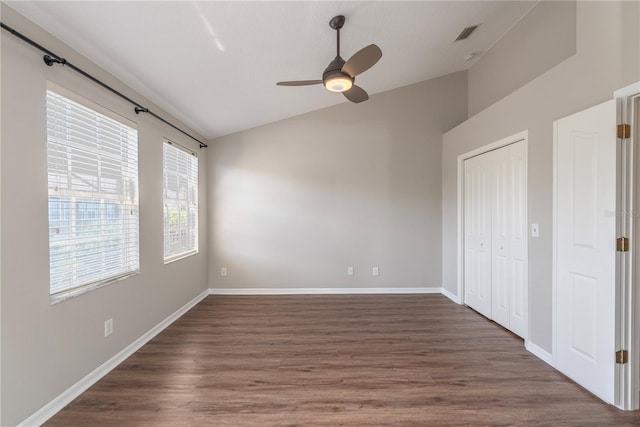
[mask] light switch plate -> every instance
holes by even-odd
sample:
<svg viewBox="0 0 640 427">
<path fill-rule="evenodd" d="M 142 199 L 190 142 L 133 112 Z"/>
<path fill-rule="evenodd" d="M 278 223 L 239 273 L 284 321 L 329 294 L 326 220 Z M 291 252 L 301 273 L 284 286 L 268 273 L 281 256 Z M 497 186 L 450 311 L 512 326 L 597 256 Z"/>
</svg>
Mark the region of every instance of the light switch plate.
<svg viewBox="0 0 640 427">
<path fill-rule="evenodd" d="M 539 224 L 531 224 L 531 236 L 534 237 L 539 237 Z"/>
</svg>

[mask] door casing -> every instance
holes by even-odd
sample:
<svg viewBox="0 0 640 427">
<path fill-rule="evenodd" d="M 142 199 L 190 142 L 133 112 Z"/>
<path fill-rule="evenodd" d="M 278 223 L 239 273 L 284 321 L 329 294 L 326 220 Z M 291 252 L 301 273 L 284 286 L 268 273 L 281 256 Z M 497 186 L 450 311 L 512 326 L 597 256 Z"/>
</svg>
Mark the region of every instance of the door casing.
<svg viewBox="0 0 640 427">
<path fill-rule="evenodd" d="M 618 213 L 619 225 L 617 231 L 619 235 L 629 237 L 631 243 L 629 252 L 618 254 L 618 271 L 620 278 L 617 284 L 616 331 L 617 349 L 629 350 L 629 363 L 616 365 L 616 407 L 627 410 L 640 410 L 640 252 L 635 242 L 640 242 L 640 172 L 637 167 L 640 163 L 640 150 L 635 149 L 640 140 L 640 81 L 619 90 L 613 93 L 617 103 L 617 123 L 630 124 L 632 132 L 629 139 L 618 139 L 619 161 L 620 173 L 618 177 Z"/>
</svg>

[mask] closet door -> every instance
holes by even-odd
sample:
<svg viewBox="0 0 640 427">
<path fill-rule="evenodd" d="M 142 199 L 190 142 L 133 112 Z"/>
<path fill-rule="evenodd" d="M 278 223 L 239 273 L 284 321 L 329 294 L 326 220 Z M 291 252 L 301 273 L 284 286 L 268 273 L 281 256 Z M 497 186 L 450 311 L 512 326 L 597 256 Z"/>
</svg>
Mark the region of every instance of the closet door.
<svg viewBox="0 0 640 427">
<path fill-rule="evenodd" d="M 492 170 L 492 281 L 492 303 L 491 318 L 506 328 L 510 327 L 511 267 L 510 248 L 512 217 L 512 192 L 510 147 L 505 147 L 485 154 L 491 160 Z"/>
<path fill-rule="evenodd" d="M 520 336 L 526 339 L 528 290 L 527 279 L 527 168 L 526 142 L 521 141 L 516 143 L 491 151 L 465 161 L 465 258 L 464 262 L 465 304 Z"/>
<path fill-rule="evenodd" d="M 492 254 L 492 319 L 520 336 L 524 337 L 527 331 L 526 322 L 527 295 L 526 238 L 526 145 L 521 141 L 486 154 L 492 158 Z"/>
<path fill-rule="evenodd" d="M 527 155 L 525 142 L 521 141 L 506 147 L 509 167 L 509 190 L 510 196 L 509 217 L 508 254 L 510 285 L 509 312 L 509 329 L 526 340 L 528 331 L 528 287 L 527 214 Z"/>
<path fill-rule="evenodd" d="M 491 317 L 491 227 L 491 166 L 486 154 L 465 160 L 464 211 L 464 226 L 465 230 L 464 251 L 465 260 L 464 265 L 465 304 L 487 317 Z"/>
</svg>

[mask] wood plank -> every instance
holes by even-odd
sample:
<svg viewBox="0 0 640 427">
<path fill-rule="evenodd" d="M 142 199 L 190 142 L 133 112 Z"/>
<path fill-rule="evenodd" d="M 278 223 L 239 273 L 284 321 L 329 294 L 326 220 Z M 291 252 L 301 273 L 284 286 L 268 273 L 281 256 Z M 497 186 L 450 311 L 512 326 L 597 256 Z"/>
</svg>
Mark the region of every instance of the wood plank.
<svg viewBox="0 0 640 427">
<path fill-rule="evenodd" d="M 521 339 L 469 309 L 452 303 L 441 295 L 300 295 L 292 296 L 209 296 L 51 419 L 46 425 L 56 426 L 69 425 L 214 425 L 218 426 L 347 425 L 640 425 L 640 412 L 623 412 L 601 401 L 526 351 Z"/>
</svg>

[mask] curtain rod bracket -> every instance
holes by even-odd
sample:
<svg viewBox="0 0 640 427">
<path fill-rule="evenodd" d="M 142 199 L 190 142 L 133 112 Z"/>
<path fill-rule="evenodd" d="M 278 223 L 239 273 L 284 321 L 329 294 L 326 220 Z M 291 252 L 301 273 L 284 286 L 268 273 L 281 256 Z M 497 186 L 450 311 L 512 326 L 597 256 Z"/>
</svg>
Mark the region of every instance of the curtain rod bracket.
<svg viewBox="0 0 640 427">
<path fill-rule="evenodd" d="M 135 113 L 138 114 L 142 112 L 144 113 L 148 113 L 149 112 L 148 108 L 141 107 L 137 107 L 137 105 L 134 109 Z"/>
<path fill-rule="evenodd" d="M 54 63 L 56 63 L 64 65 L 67 63 L 66 59 L 62 58 L 58 59 L 51 56 L 47 54 L 43 55 L 43 60 L 47 66 L 53 66 Z"/>
</svg>

